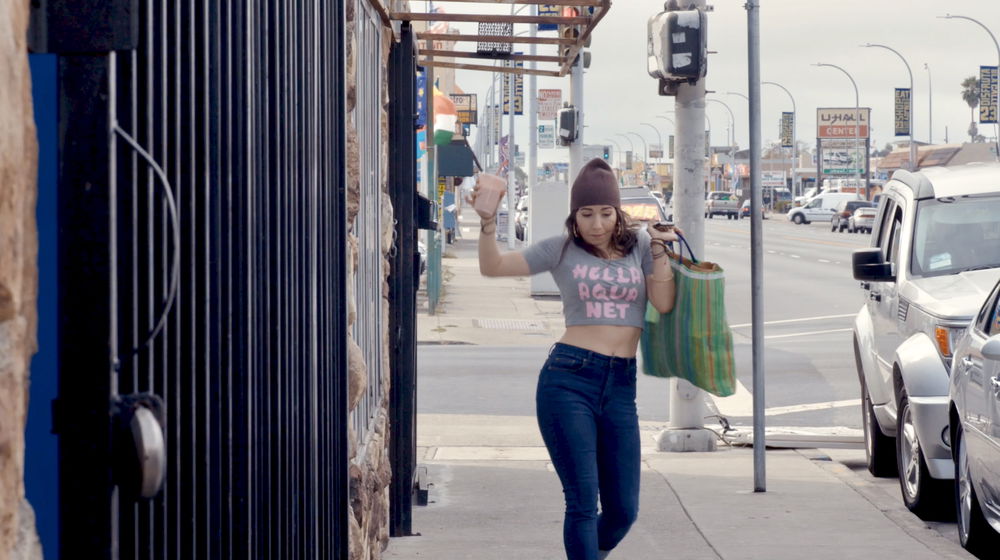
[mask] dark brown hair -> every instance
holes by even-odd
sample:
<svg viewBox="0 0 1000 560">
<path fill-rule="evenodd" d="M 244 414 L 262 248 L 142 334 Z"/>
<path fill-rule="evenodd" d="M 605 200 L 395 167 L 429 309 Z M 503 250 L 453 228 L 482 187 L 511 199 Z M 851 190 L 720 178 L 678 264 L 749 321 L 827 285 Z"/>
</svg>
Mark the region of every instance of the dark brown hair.
<svg viewBox="0 0 1000 560">
<path fill-rule="evenodd" d="M 612 235 L 610 243 L 612 251 L 624 257 L 634 249 L 637 243 L 636 225 L 628 215 L 621 208 L 615 207 L 617 218 L 614 232 Z M 613 255 L 603 255 L 600 250 L 583 239 L 576 229 L 576 212 L 571 212 L 565 222 L 568 233 L 567 246 L 570 241 L 594 256 L 600 258 L 612 258 Z"/>
</svg>

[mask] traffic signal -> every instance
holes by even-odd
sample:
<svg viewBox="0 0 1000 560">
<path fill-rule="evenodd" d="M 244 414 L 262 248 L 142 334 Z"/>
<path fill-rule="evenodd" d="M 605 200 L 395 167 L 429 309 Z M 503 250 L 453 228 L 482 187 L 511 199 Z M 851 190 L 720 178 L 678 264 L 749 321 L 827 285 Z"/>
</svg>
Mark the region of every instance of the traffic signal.
<svg viewBox="0 0 1000 560">
<path fill-rule="evenodd" d="M 694 83 L 707 74 L 707 18 L 705 12 L 698 10 L 664 11 L 648 19 L 647 70 L 650 76 L 668 81 Z"/>
<path fill-rule="evenodd" d="M 606 161 L 610 160 L 610 150 L 609 146 L 603 146 L 603 159 Z"/>
<path fill-rule="evenodd" d="M 564 146 L 568 146 L 574 142 L 578 137 L 579 115 L 578 109 L 573 106 L 567 106 L 559 111 L 558 118 L 558 133 L 560 145 Z"/>
<path fill-rule="evenodd" d="M 580 33 L 579 27 L 575 25 L 570 25 L 560 24 L 558 28 L 559 38 L 572 40 L 575 43 L 579 37 Z M 562 17 L 576 17 L 580 14 L 577 9 L 572 7 L 563 7 L 562 12 Z M 561 44 L 559 48 L 560 58 L 567 59 L 572 48 L 571 44 Z"/>
</svg>

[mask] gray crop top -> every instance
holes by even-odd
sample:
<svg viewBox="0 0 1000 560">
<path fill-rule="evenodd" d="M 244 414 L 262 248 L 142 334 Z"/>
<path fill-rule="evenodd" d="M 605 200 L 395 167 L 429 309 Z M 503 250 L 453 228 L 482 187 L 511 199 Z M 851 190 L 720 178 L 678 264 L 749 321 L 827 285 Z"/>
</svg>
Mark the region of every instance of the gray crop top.
<svg viewBox="0 0 1000 560">
<path fill-rule="evenodd" d="M 611 325 L 643 328 L 647 299 L 645 277 L 653 273 L 653 262 L 650 250 L 650 236 L 643 228 L 637 232 L 638 242 L 629 254 L 619 259 L 602 259 L 594 256 L 572 242 L 567 243 L 566 235 L 547 238 L 531 245 L 522 253 L 532 274 L 550 271 L 561 293 L 566 325 Z"/>
</svg>

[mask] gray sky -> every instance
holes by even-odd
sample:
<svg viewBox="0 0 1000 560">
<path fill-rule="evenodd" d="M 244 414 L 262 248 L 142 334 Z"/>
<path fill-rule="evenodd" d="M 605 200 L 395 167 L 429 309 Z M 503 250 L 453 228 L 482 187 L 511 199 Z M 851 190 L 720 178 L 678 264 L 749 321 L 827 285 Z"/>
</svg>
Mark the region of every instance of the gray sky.
<svg viewBox="0 0 1000 560">
<path fill-rule="evenodd" d="M 847 76 L 833 68 L 810 66 L 817 62 L 833 63 L 846 69 L 857 81 L 861 106 L 872 107 L 873 146 L 897 140 L 893 135 L 893 88 L 910 86 L 904 63 L 889 50 L 858 47 L 866 42 L 886 44 L 900 52 L 913 69 L 915 134 L 918 141 L 928 141 L 928 64 L 932 80 L 933 142 L 944 143 L 946 128 L 949 142 L 966 141 L 971 109 L 960 98 L 960 81 L 977 74 L 980 65 L 997 65 L 998 52 L 986 31 L 969 21 L 934 17 L 948 13 L 976 17 L 1000 37 L 1000 9 L 996 0 L 837 0 L 761 0 L 761 80 L 781 83 L 794 95 L 798 110 L 797 139 L 814 144 L 816 107 L 853 107 L 855 93 Z M 650 143 L 657 141 L 654 131 L 640 122 L 654 123 L 664 136 L 672 131 L 669 121 L 654 118 L 673 109 L 675 99 L 656 95 L 656 81 L 646 73 L 646 26 L 649 16 L 662 11 L 663 1 L 616 0 L 593 34 L 592 65 L 585 75 L 585 143 L 603 144 L 609 136 L 628 150 L 627 141 L 614 135 L 627 132 L 638 132 Z M 710 55 L 706 87 L 734 110 L 736 141 L 742 147 L 748 147 L 748 108 L 745 100 L 725 92 L 747 93 L 747 20 L 743 0 L 716 0 L 709 16 L 709 49 L 718 53 Z M 787 94 L 772 86 L 762 86 L 762 137 L 765 142 L 777 141 L 780 112 L 792 110 Z M 457 82 L 467 93 L 478 93 L 481 107 L 490 87 L 491 73 L 458 70 Z M 727 145 L 728 112 L 718 103 L 709 103 L 706 110 L 712 125 L 712 145 Z M 511 7 L 437 3 L 451 13 L 470 11 L 508 13 Z M 560 88 L 569 99 L 569 78 L 538 78 L 538 88 Z M 566 161 L 568 149 L 541 150 L 539 161 Z M 526 150 L 527 117 L 516 118 L 516 142 Z M 993 126 L 981 125 L 981 134 L 995 136 Z M 555 53 L 552 47 L 539 47 L 539 54 Z M 456 25 L 466 33 L 475 33 L 473 26 Z M 458 43 L 458 49 L 473 49 L 473 43 Z M 516 25 L 515 33 L 528 29 Z"/>
</svg>

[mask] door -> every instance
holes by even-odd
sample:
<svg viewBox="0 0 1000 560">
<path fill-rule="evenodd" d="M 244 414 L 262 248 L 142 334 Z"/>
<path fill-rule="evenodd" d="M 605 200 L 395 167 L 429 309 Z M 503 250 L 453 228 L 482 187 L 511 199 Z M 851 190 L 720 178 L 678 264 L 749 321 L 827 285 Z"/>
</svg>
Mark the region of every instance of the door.
<svg viewBox="0 0 1000 560">
<path fill-rule="evenodd" d="M 885 282 L 870 282 L 868 292 L 868 304 L 875 333 L 875 349 L 884 387 L 892 387 L 891 366 L 895 350 L 902 342 L 899 324 L 900 313 L 896 280 Z M 903 208 L 894 201 L 883 216 L 885 221 L 879 234 L 878 245 L 882 250 L 887 262 L 891 263 L 895 274 L 900 274 L 900 248 L 902 241 Z"/>
<path fill-rule="evenodd" d="M 987 420 L 985 431 L 986 437 L 982 438 L 981 449 L 970 449 L 970 453 L 975 452 L 979 459 L 973 468 L 980 467 L 977 472 L 983 473 L 990 503 L 995 504 L 1000 503 L 1000 360 L 990 358 L 983 355 L 983 345 L 990 341 L 992 345 L 1000 335 L 1000 285 L 998 285 L 981 314 L 975 328 L 977 333 L 976 355 L 972 356 L 976 363 L 972 366 L 981 368 L 980 376 L 982 380 L 980 401 Z M 972 387 L 970 374 L 970 388 Z"/>
</svg>

